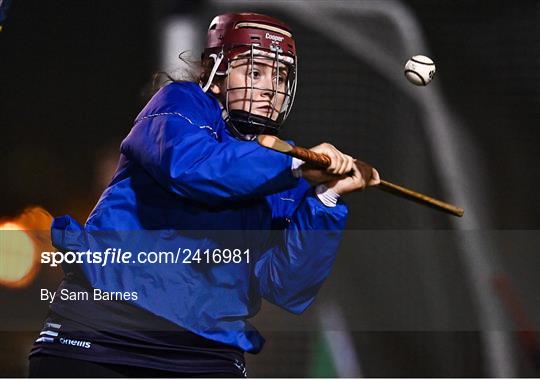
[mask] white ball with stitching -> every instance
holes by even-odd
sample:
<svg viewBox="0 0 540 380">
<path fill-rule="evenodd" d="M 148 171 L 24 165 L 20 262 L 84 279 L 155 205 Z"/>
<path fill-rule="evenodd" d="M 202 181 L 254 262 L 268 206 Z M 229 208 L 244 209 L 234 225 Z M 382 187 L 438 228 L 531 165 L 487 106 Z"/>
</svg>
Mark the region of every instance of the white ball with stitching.
<svg viewBox="0 0 540 380">
<path fill-rule="evenodd" d="M 407 79 L 413 84 L 417 86 L 425 86 L 431 82 L 435 73 L 436 69 L 435 65 L 432 59 L 426 56 L 422 55 L 415 55 L 409 59 L 405 65 L 404 72 Z"/>
</svg>

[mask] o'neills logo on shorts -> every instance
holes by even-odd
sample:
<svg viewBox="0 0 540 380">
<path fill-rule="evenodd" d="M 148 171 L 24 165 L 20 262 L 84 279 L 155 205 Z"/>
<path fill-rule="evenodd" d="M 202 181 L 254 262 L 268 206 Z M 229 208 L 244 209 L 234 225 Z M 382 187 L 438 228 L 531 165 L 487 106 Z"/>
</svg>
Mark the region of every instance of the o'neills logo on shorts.
<svg viewBox="0 0 540 380">
<path fill-rule="evenodd" d="M 91 347 L 91 343 L 87 341 L 77 340 L 72 339 L 60 338 L 59 341 L 62 344 L 66 345 L 77 346 L 83 348 L 89 349 Z"/>
<path fill-rule="evenodd" d="M 278 42 L 282 42 L 284 38 L 284 37 L 279 36 L 268 33 L 266 33 L 265 36 L 266 39 L 270 39 L 270 40 Z"/>
</svg>

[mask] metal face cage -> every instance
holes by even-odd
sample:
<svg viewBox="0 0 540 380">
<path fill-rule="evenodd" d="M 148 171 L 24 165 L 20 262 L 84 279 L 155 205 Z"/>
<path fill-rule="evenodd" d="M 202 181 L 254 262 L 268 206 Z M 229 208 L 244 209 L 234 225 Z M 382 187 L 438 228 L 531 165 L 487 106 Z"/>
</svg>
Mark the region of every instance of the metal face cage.
<svg viewBox="0 0 540 380">
<path fill-rule="evenodd" d="M 277 135 L 282 125 L 291 111 L 296 91 L 297 77 L 297 57 L 281 54 L 279 46 L 273 46 L 270 50 L 262 49 L 255 45 L 246 45 L 239 48 L 235 47 L 234 51 L 242 51 L 227 60 L 226 81 L 225 109 L 228 115 L 227 120 L 233 131 L 239 137 L 250 140 L 261 134 L 268 134 Z M 244 86 L 231 87 L 230 76 L 232 70 L 246 65 L 246 77 Z M 263 71 L 272 73 L 271 88 L 267 88 L 267 80 L 261 85 L 256 77 L 257 69 L 261 67 Z M 231 96 L 234 92 L 237 97 L 239 93 L 242 98 L 233 102 L 242 101 L 241 109 L 231 103 Z M 266 112 L 261 111 L 258 105 L 266 102 Z"/>
</svg>

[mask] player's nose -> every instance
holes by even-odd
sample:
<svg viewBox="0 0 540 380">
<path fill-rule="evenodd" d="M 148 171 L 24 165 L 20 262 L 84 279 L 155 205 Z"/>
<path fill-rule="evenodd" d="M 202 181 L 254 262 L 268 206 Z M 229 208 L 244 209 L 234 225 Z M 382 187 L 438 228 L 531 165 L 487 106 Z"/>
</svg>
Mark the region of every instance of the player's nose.
<svg viewBox="0 0 540 380">
<path fill-rule="evenodd" d="M 263 97 L 267 97 L 270 99 L 274 98 L 275 92 L 275 84 L 273 80 L 272 79 L 271 75 L 265 75 L 264 80 L 262 84 L 262 88 L 261 92 Z"/>
<path fill-rule="evenodd" d="M 268 67 L 266 68 L 265 68 L 262 74 L 262 87 L 266 89 L 271 89 L 273 90 L 276 84 L 272 74 L 273 73 L 272 68 Z"/>
</svg>

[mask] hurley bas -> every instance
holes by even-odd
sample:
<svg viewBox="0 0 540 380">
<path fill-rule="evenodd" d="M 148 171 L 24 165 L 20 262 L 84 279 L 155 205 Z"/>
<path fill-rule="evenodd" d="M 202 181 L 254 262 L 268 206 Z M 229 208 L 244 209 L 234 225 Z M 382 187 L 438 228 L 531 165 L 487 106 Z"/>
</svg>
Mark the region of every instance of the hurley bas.
<svg viewBox="0 0 540 380">
<path fill-rule="evenodd" d="M 54 291 L 50 291 L 47 289 L 41 289 L 40 294 L 40 299 L 43 301 L 49 301 L 51 304 L 57 296 L 64 301 L 87 301 L 91 300 L 96 301 L 136 301 L 138 298 L 138 293 L 134 291 L 132 292 L 109 292 L 98 289 L 94 289 L 91 291 L 70 291 L 67 289 L 63 289 L 58 292 Z"/>
</svg>

